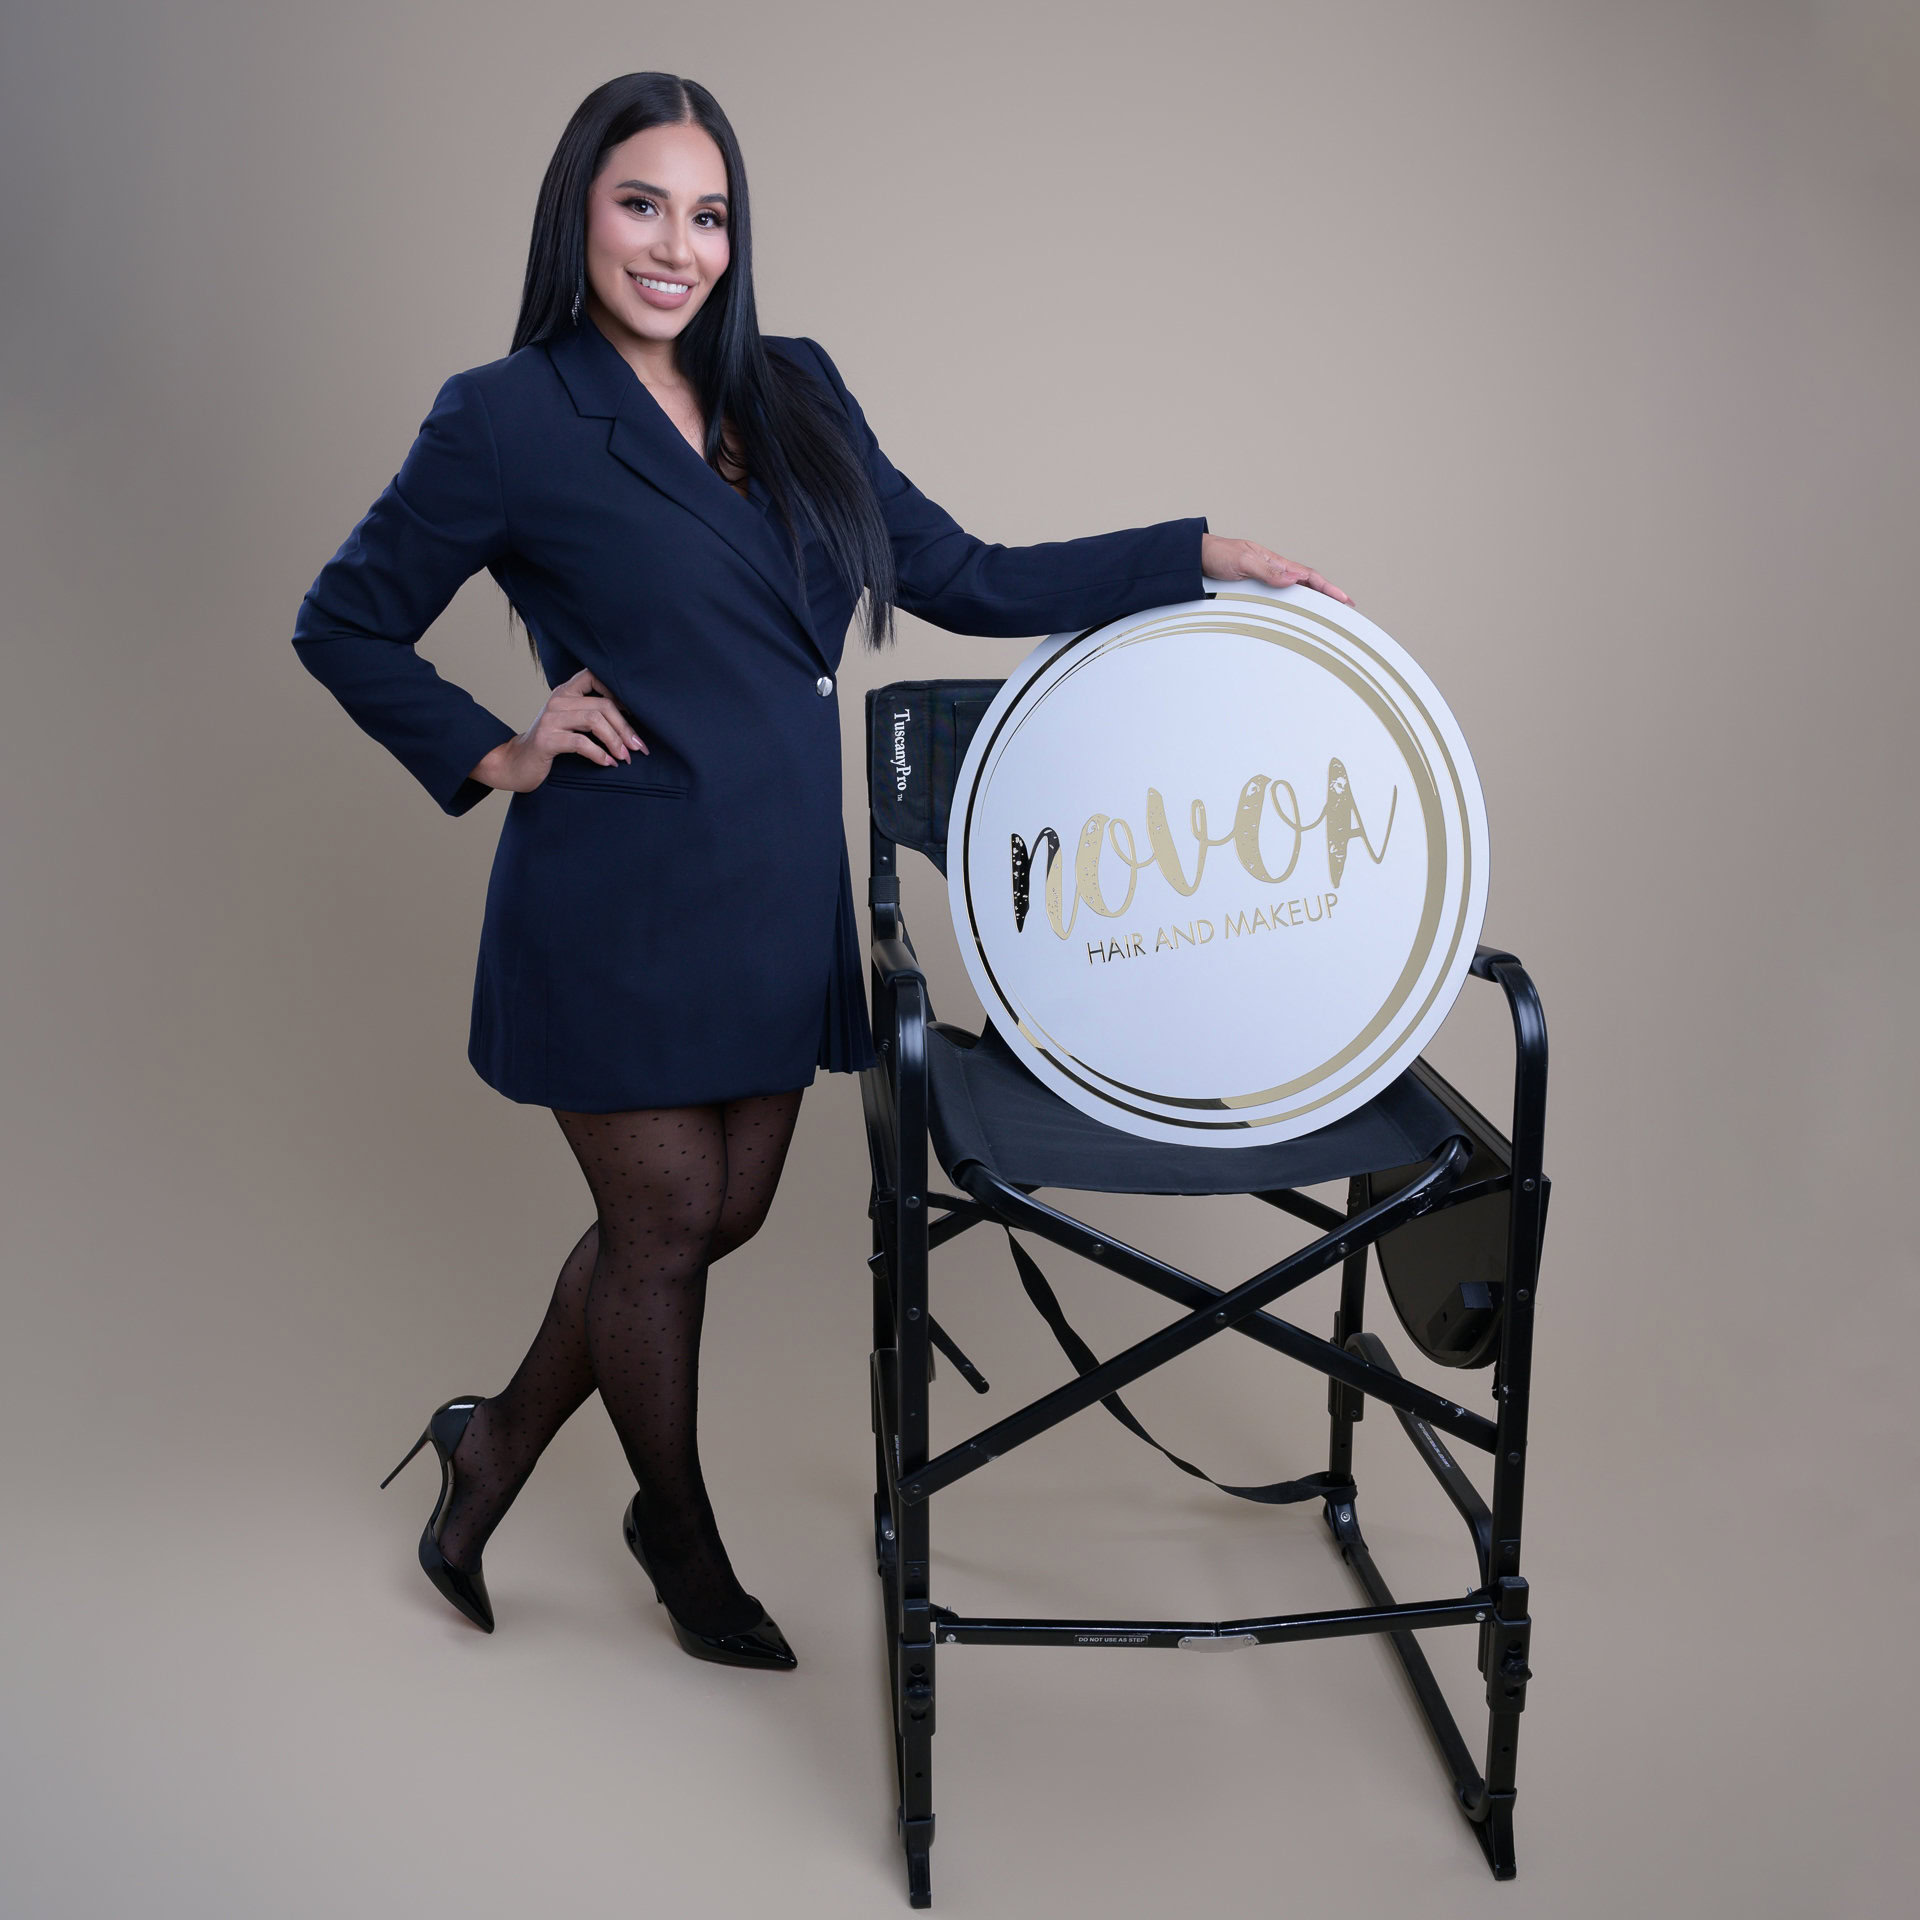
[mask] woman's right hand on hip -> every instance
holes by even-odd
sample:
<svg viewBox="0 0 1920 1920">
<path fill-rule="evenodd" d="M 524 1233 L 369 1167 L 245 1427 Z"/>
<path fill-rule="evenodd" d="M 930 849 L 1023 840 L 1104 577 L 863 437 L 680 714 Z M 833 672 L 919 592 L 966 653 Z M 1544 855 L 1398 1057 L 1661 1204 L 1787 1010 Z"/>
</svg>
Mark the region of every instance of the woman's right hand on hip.
<svg viewBox="0 0 1920 1920">
<path fill-rule="evenodd" d="M 472 778 L 488 786 L 512 792 L 530 792 L 545 782 L 555 757 L 562 753 L 576 753 L 602 766 L 631 761 L 632 751 L 650 752 L 607 689 L 586 668 L 556 687 L 532 725 L 517 737 L 490 751 L 472 770 Z"/>
</svg>

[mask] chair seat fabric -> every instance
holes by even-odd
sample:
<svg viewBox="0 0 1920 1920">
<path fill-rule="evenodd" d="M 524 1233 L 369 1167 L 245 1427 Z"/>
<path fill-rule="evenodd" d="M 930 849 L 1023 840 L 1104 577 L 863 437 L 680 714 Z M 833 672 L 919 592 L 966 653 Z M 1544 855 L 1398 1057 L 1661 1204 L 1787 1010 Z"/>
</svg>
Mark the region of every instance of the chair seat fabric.
<svg viewBox="0 0 1920 1920">
<path fill-rule="evenodd" d="M 929 1024 L 928 1037 L 930 1132 L 941 1164 L 950 1178 L 972 1161 L 1012 1185 L 1085 1191 L 1180 1195 L 1255 1193 L 1302 1187 L 1396 1168 L 1431 1159 L 1461 1128 L 1438 1100 L 1407 1073 L 1395 1081 L 1369 1104 L 1313 1133 L 1269 1144 L 1231 1149 L 1167 1144 L 1129 1134 L 1087 1116 L 1050 1091 L 1021 1064 L 990 1024 L 980 1037 L 944 1024 Z"/>
</svg>

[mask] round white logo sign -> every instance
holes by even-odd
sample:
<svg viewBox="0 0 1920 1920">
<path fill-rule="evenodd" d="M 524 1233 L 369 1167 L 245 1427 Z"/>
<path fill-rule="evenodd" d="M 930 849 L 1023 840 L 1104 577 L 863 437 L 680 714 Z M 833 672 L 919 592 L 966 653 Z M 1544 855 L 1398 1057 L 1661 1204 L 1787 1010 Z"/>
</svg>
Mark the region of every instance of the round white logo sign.
<svg viewBox="0 0 1920 1920">
<path fill-rule="evenodd" d="M 993 1024 L 1035 1076 L 1078 1109 L 1130 1133 L 1180 1143 L 1246 1147 L 1315 1130 L 1364 1104 L 1408 1066 L 1441 1023 L 1466 977 L 1484 914 L 1488 873 L 1486 810 L 1460 729 L 1426 675 L 1391 638 L 1355 611 L 1307 589 L 1216 582 L 1211 597 L 1044 642 L 1009 677 L 974 733 L 954 794 L 948 856 L 951 909 L 968 971 Z"/>
</svg>

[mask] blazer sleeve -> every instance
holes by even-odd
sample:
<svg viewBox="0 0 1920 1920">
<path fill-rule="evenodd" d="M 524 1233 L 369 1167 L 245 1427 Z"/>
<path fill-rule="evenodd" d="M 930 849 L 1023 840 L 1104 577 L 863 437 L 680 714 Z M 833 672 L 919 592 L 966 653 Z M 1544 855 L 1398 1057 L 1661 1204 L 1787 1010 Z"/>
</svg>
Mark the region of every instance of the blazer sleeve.
<svg viewBox="0 0 1920 1920">
<path fill-rule="evenodd" d="M 300 658 L 366 732 L 392 751 L 448 814 L 463 814 L 491 790 L 468 776 L 476 763 L 516 732 L 465 691 L 442 678 L 415 645 L 465 580 L 497 558 L 508 545 L 500 462 L 483 397 L 464 373 L 445 382 L 400 470 L 320 574 L 303 600 L 292 641 Z"/>
<path fill-rule="evenodd" d="M 970 535 L 891 464 L 825 351 L 808 338 L 799 342 L 816 361 L 822 377 L 845 411 L 856 449 L 864 459 L 892 537 L 900 608 L 945 629 L 990 637 L 1017 637 L 1090 627 L 1145 609 L 1203 595 L 1199 544 L 1208 527 L 1203 516 L 1088 537 L 1019 547 L 990 544 Z"/>
</svg>

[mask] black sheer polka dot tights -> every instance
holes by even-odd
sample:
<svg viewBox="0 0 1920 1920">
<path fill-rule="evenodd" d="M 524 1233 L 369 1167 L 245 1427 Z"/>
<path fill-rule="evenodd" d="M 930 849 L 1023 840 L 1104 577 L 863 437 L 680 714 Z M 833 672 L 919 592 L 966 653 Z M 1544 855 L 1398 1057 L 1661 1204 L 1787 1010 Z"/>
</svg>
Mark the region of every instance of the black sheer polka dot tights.
<svg viewBox="0 0 1920 1920">
<path fill-rule="evenodd" d="M 695 1631 L 739 1631 L 759 1618 L 759 1603 L 741 1589 L 717 1531 L 696 1449 L 698 1357 L 708 1266 L 755 1235 L 767 1214 L 786 1156 L 802 1095 L 796 1090 L 708 1106 L 595 1114 L 558 1111 L 555 1116 L 588 1181 L 598 1218 L 566 1259 L 536 1338 L 505 1390 L 479 1404 L 454 1454 L 454 1496 L 441 1533 L 442 1551 L 457 1566 L 472 1567 L 548 1442 L 597 1386 L 640 1487 L 643 1543 L 667 1607 Z"/>
</svg>

